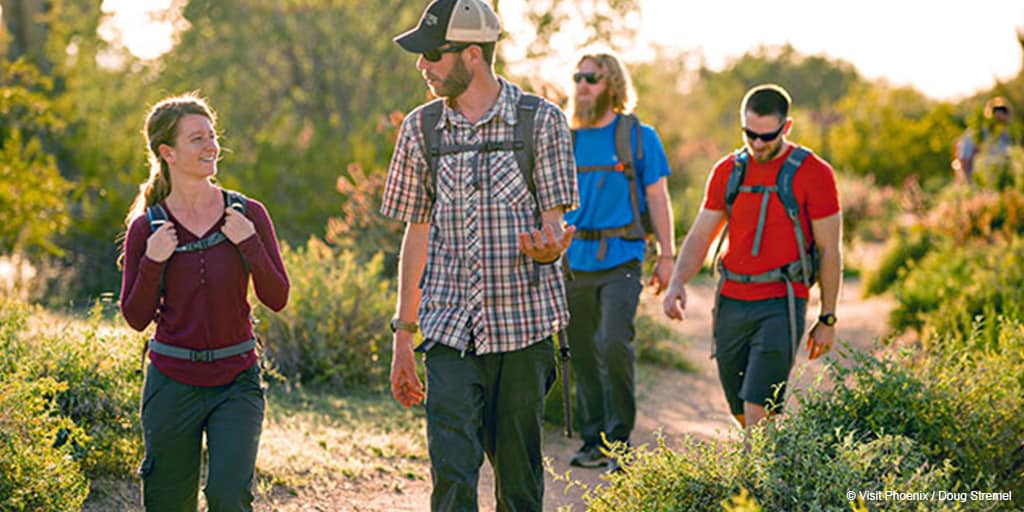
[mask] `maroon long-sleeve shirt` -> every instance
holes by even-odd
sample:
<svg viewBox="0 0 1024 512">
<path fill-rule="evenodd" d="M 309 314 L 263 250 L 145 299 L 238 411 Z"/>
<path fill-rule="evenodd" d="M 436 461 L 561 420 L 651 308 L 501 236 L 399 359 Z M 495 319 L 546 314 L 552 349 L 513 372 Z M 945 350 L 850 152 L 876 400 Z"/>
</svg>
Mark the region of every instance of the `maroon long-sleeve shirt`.
<svg viewBox="0 0 1024 512">
<path fill-rule="evenodd" d="M 258 299 L 273 311 L 280 311 L 286 304 L 290 286 L 272 223 L 263 204 L 250 198 L 247 204 L 246 216 L 253 222 L 256 233 L 236 246 L 228 241 L 200 251 L 176 253 L 165 262 L 156 262 L 145 256 L 146 242 L 151 233 L 147 217 L 143 215 L 133 221 L 126 236 L 121 302 L 122 314 L 132 328 L 142 331 L 155 319 L 156 323 L 154 338 L 160 342 L 179 347 L 198 350 L 218 349 L 243 342 L 253 337 L 247 293 L 249 278 L 242 259 L 244 254 Z M 210 362 L 192 362 L 149 352 L 150 361 L 163 373 L 178 382 L 198 386 L 218 386 L 232 382 L 236 376 L 256 363 L 258 355 L 254 351 Z M 198 236 L 185 229 L 165 206 L 170 220 L 175 226 L 179 245 L 190 243 L 221 229 L 224 222 L 223 217 L 207 232 Z M 162 307 L 160 302 L 162 272 L 165 292 Z"/>
</svg>

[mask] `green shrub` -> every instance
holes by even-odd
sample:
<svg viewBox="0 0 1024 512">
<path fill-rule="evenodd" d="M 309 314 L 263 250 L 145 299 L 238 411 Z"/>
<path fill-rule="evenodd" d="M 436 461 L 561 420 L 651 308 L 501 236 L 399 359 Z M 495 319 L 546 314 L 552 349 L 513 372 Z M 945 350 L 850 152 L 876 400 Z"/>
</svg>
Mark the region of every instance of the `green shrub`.
<svg viewBox="0 0 1024 512">
<path fill-rule="evenodd" d="M 863 510 L 881 507 L 887 510 L 992 510 L 993 502 L 939 502 L 863 500 L 851 503 L 846 491 L 884 493 L 941 490 L 967 492 L 973 490 L 1024 493 L 1020 433 L 1024 431 L 1024 326 L 1012 322 L 1003 324 L 998 346 L 978 350 L 979 343 L 935 344 L 919 353 L 902 353 L 887 361 L 857 353 L 852 367 L 829 366 L 832 381 L 838 383 L 832 391 L 811 391 L 796 395 L 799 405 L 794 414 L 782 416 L 751 432 L 745 440 L 706 445 L 687 438 L 678 450 L 667 449 L 661 440 L 657 449 L 637 448 L 627 459 L 626 472 L 613 477 L 603 488 L 586 490 L 584 498 L 590 511 L 646 510 L 713 510 L 723 506 L 729 510 Z"/>
<path fill-rule="evenodd" d="M 1005 241 L 1020 235 L 1024 234 L 1024 193 L 1015 189 L 1009 189 L 998 191 L 955 188 L 943 193 L 939 202 L 929 212 L 923 223 L 929 232 L 952 239 L 955 243 L 960 244 L 974 240 L 980 240 L 988 242 Z"/>
<path fill-rule="evenodd" d="M 868 296 L 881 294 L 888 290 L 897 279 L 933 248 L 934 242 L 931 235 L 921 227 L 916 227 L 909 230 L 894 230 L 893 235 L 887 243 L 880 261 L 874 270 L 866 273 L 864 285 L 864 294 Z"/>
<path fill-rule="evenodd" d="M 880 241 L 885 239 L 899 212 L 895 191 L 892 186 L 879 186 L 872 175 L 862 176 L 846 173 L 841 176 L 837 183 L 842 201 L 843 241 L 849 243 L 854 240 Z"/>
<path fill-rule="evenodd" d="M 1015 238 L 1011 241 L 988 244 L 976 243 L 942 249 L 928 255 L 894 287 L 894 294 L 899 302 L 890 315 L 893 329 L 912 328 L 920 331 L 926 343 L 936 337 L 964 342 L 977 330 L 981 335 L 973 338 L 975 342 L 991 346 L 995 343 L 1001 324 L 995 321 L 1001 317 L 1014 321 L 1024 321 L 1024 240 Z"/>
<path fill-rule="evenodd" d="M 73 448 L 76 442 L 86 441 L 87 437 L 67 418 L 60 415 L 54 397 L 66 389 L 66 385 L 49 378 L 38 378 L 21 373 L 3 375 L 0 379 L 0 409 L 4 410 L 0 418 L 0 498 L 0 511 L 79 511 L 89 491 L 88 482 L 80 466 L 73 456 Z"/>
<path fill-rule="evenodd" d="M 577 482 L 584 490 L 583 499 L 589 512 L 649 511 L 653 512 L 691 510 L 716 510 L 724 500 L 740 493 L 744 473 L 748 470 L 742 466 L 742 447 L 738 445 L 722 447 L 702 443 L 685 436 L 678 448 L 669 448 L 659 434 L 656 447 L 639 446 L 628 455 L 623 454 L 622 447 L 616 447 L 617 454 L 623 456 L 625 471 L 613 476 L 603 486 L 594 488 Z M 570 480 L 564 474 L 555 479 Z"/>
<path fill-rule="evenodd" d="M 364 386 L 378 387 L 385 384 L 390 357 L 391 334 L 386 325 L 394 310 L 394 291 L 391 281 L 383 277 L 382 258 L 380 254 L 365 265 L 357 263 L 352 252 L 336 251 L 316 238 L 311 238 L 304 247 L 292 248 L 284 243 L 282 254 L 290 279 L 291 288 L 288 305 L 281 313 L 274 313 L 261 306 L 254 308 L 259 322 L 257 329 L 263 340 L 267 356 L 280 373 L 301 383 L 327 384 L 337 388 Z"/>
<path fill-rule="evenodd" d="M 89 477 L 101 475 L 129 476 L 142 457 L 141 429 L 139 424 L 138 409 L 141 377 L 136 371 L 140 366 L 141 348 L 146 336 L 123 327 L 113 327 L 115 320 L 105 317 L 101 303 L 97 303 L 87 321 L 80 321 L 71 317 L 61 318 L 21 303 L 8 301 L 0 305 L 0 348 L 6 356 L 0 370 L 0 378 L 17 373 L 30 380 L 47 378 L 61 383 L 61 390 L 54 398 L 58 413 L 74 422 L 88 438 L 76 442 L 75 453 Z M 33 318 L 33 326 L 26 322 L 30 314 Z"/>
</svg>

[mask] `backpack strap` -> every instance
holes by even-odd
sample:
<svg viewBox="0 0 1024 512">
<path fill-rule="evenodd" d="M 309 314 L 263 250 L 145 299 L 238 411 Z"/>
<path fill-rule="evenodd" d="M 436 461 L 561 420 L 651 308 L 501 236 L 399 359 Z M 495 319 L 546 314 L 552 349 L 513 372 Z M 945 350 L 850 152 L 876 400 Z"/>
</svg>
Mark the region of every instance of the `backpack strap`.
<svg viewBox="0 0 1024 512">
<path fill-rule="evenodd" d="M 795 173 L 811 153 L 809 149 L 797 145 L 791 152 L 777 175 L 777 194 L 794 226 L 794 230 L 801 262 L 804 271 L 802 275 L 804 284 L 809 287 L 813 278 L 813 268 L 810 264 L 807 245 L 799 217 L 799 206 L 793 188 L 793 181 Z"/>
<path fill-rule="evenodd" d="M 158 203 L 146 208 L 146 214 L 149 224 L 152 233 L 156 231 L 165 223 L 169 220 L 168 215 L 166 211 L 161 204 Z"/>
<path fill-rule="evenodd" d="M 732 170 L 727 184 L 725 200 L 728 221 L 731 216 L 733 204 L 740 192 L 757 193 L 762 194 L 761 208 L 752 253 L 753 257 L 758 255 L 765 224 L 767 207 L 770 194 L 774 192 L 783 205 L 787 215 L 794 225 L 794 232 L 803 266 L 809 269 L 808 248 L 799 219 L 799 206 L 793 188 L 793 179 L 796 172 L 805 160 L 812 152 L 808 149 L 796 144 L 777 174 L 776 185 L 772 186 L 757 185 L 753 186 L 742 185 L 750 156 L 745 146 L 736 151 Z M 728 223 L 719 240 L 714 259 L 716 260 L 728 231 Z M 803 280 L 805 285 L 809 286 L 813 280 L 813 268 L 812 271 L 803 272 Z"/>
<path fill-rule="evenodd" d="M 539 226 L 540 219 L 534 171 L 535 163 L 535 136 L 534 131 L 536 114 L 542 98 L 534 94 L 522 93 L 517 103 L 517 117 L 513 139 L 509 141 L 493 141 L 480 144 L 465 144 L 443 145 L 441 141 L 442 135 L 437 126 L 443 111 L 443 99 L 435 99 L 421 108 L 420 129 L 424 143 L 422 149 L 426 164 L 424 182 L 428 196 L 432 203 L 436 196 L 436 185 L 440 156 L 470 151 L 492 152 L 501 151 L 513 151 L 518 166 L 530 193 L 535 200 L 535 216 Z"/>
<path fill-rule="evenodd" d="M 441 133 L 437 126 L 443 110 L 443 98 L 438 98 L 428 103 L 421 108 L 420 127 L 423 143 L 421 150 L 427 165 L 424 170 L 423 182 L 429 199 L 433 203 L 436 198 L 436 175 L 440 157 Z"/>
<path fill-rule="evenodd" d="M 522 93 L 517 101 L 516 110 L 516 123 L 513 129 L 513 141 L 492 141 L 479 144 L 460 144 L 446 145 L 442 144 L 442 132 L 437 127 L 443 112 L 443 99 L 436 99 L 421 107 L 420 127 L 423 143 L 421 148 L 426 164 L 424 171 L 423 182 L 431 205 L 436 199 L 437 176 L 441 156 L 469 151 L 491 152 L 504 151 L 512 151 L 521 174 L 534 201 L 534 218 L 535 226 L 540 228 L 542 220 L 535 178 L 535 119 L 543 98 L 534 94 Z M 531 281 L 539 284 L 539 268 L 535 261 Z"/>
</svg>

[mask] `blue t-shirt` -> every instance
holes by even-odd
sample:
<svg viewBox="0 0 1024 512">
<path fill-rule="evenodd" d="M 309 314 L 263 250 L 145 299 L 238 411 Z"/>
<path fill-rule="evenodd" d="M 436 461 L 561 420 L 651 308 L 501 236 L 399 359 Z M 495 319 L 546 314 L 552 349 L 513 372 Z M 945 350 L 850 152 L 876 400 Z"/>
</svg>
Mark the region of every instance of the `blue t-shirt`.
<svg viewBox="0 0 1024 512">
<path fill-rule="evenodd" d="M 577 172 L 580 207 L 567 213 L 565 217 L 566 222 L 580 229 L 599 229 L 616 228 L 629 224 L 634 221 L 628 180 L 622 172 L 610 170 Z M 567 252 L 569 266 L 575 270 L 587 272 L 601 271 L 616 267 L 632 260 L 644 261 L 646 246 L 643 240 L 629 241 L 616 237 L 608 239 L 605 258 L 598 261 L 597 254 L 600 241 L 574 239 Z M 615 129 L 622 116 L 616 116 L 615 120 L 605 127 L 577 130 L 575 134 L 575 158 L 578 167 L 615 165 L 619 162 L 615 149 Z M 639 206 L 641 213 L 647 210 L 645 188 L 670 174 L 667 158 L 657 133 L 651 126 L 640 124 L 643 159 L 635 159 Z M 634 131 L 632 139 L 634 155 L 640 154 L 636 151 L 637 139 Z"/>
</svg>

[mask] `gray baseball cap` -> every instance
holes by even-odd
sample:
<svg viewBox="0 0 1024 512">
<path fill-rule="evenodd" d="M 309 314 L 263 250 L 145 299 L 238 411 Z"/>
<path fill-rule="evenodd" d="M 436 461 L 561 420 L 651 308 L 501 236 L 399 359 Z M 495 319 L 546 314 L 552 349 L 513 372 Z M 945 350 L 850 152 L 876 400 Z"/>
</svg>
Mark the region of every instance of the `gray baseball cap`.
<svg viewBox="0 0 1024 512">
<path fill-rule="evenodd" d="M 422 53 L 438 48 L 449 41 L 482 43 L 495 42 L 500 38 L 501 26 L 498 16 L 485 0 L 435 0 L 428 5 L 416 27 L 393 38 L 403 49 L 413 53 Z"/>
</svg>

